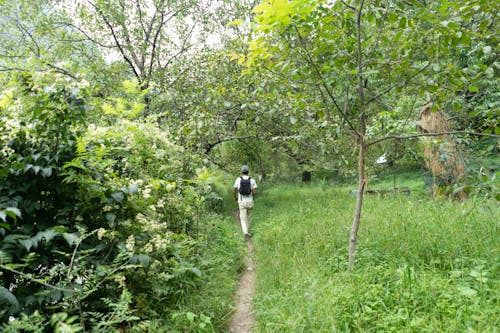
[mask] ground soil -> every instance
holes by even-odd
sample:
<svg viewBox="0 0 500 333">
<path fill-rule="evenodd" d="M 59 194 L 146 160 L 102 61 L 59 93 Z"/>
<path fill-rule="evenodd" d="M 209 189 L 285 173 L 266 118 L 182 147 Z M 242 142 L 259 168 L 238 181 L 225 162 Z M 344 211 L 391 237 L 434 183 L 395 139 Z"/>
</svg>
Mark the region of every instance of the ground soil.
<svg viewBox="0 0 500 333">
<path fill-rule="evenodd" d="M 253 306 L 253 297 L 255 290 L 256 277 L 253 244 L 252 240 L 246 240 L 247 252 L 244 260 L 245 264 L 244 269 L 240 277 L 239 283 L 235 295 L 235 308 L 230 319 L 228 329 L 230 333 L 251 333 L 255 323 L 252 306 Z M 235 222 L 239 222 L 239 218 L 235 217 Z"/>
</svg>

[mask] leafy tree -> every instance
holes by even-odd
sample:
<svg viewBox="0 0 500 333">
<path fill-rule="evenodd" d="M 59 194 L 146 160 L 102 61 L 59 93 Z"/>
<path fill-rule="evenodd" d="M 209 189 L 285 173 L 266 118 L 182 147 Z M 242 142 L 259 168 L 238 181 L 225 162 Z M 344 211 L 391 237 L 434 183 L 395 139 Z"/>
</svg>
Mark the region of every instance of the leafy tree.
<svg viewBox="0 0 500 333">
<path fill-rule="evenodd" d="M 457 86 L 450 86 L 449 82 L 458 83 L 465 74 L 453 63 L 453 49 L 467 49 L 488 27 L 480 24 L 472 27 L 463 23 L 470 19 L 484 20 L 493 16 L 481 13 L 494 13 L 495 6 L 487 1 L 454 2 L 450 1 L 435 3 L 375 1 L 331 2 L 318 0 L 304 1 L 286 1 L 263 1 L 256 9 L 253 38 L 249 43 L 248 54 L 241 55 L 240 62 L 246 64 L 250 70 L 262 66 L 296 81 L 302 82 L 302 89 L 309 91 L 314 87 L 316 98 L 324 104 L 325 113 L 320 116 L 326 120 L 331 131 L 341 128 L 350 135 L 358 150 L 358 171 L 359 181 L 357 201 L 350 238 L 349 267 L 354 265 L 357 233 L 360 221 L 363 195 L 367 183 L 366 168 L 366 157 L 369 148 L 390 138 L 405 136 L 404 128 L 395 128 L 395 133 L 384 133 L 382 137 L 373 137 L 379 116 L 385 112 L 394 110 L 405 96 L 413 95 L 416 101 L 409 110 L 414 113 L 415 107 L 423 102 L 425 91 L 430 92 L 440 101 L 452 98 Z M 474 91 L 469 81 L 465 80 L 463 85 Z"/>
<path fill-rule="evenodd" d="M 98 1 L 83 0 L 76 2 L 61 2 L 60 9 L 73 20 L 65 23 L 67 27 L 77 32 L 84 38 L 102 50 L 113 61 L 120 60 L 126 63 L 129 69 L 144 90 L 154 83 L 166 88 L 186 72 L 175 73 L 174 65 L 183 62 L 187 54 L 201 48 L 208 37 L 208 31 L 205 26 L 208 21 L 208 16 L 213 10 L 210 4 L 200 0 L 178 1 L 149 1 L 143 0 L 131 2 L 118 0 L 114 1 Z"/>
<path fill-rule="evenodd" d="M 83 68 L 89 68 L 99 63 L 102 58 L 98 49 L 92 44 L 81 39 L 80 35 L 65 26 L 66 19 L 58 9 L 56 5 L 43 1 L 28 1 L 23 0 L 15 2 L 7 1 L 0 1 L 0 7 L 2 14 L 0 21 L 0 27 L 3 32 L 0 36 L 0 72 L 54 72 L 63 74 L 74 79 L 78 78 Z"/>
</svg>

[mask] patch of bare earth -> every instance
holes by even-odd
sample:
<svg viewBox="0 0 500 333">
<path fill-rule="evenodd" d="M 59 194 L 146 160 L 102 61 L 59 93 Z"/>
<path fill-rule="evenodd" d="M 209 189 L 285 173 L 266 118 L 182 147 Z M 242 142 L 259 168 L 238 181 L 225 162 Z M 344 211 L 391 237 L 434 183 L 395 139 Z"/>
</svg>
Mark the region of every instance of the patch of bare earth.
<svg viewBox="0 0 500 333">
<path fill-rule="evenodd" d="M 236 306 L 229 322 L 228 330 L 232 333 L 251 333 L 255 323 L 255 319 L 253 313 L 253 295 L 254 297 L 256 279 L 253 244 L 251 240 L 247 240 L 247 253 L 245 259 L 245 269 L 241 274 L 238 286 L 235 295 L 235 300 Z"/>
</svg>

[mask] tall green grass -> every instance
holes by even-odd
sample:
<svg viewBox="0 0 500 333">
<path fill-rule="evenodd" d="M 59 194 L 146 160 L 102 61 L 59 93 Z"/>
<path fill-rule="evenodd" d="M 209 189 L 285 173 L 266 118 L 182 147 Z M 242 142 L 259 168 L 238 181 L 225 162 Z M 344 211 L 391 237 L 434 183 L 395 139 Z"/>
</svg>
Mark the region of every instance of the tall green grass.
<svg viewBox="0 0 500 333">
<path fill-rule="evenodd" d="M 254 332 L 496 332 L 500 326 L 499 287 L 500 266 L 498 221 L 500 221 L 500 209 L 496 203 L 471 199 L 466 202 L 436 202 L 414 194 L 382 197 L 370 196 L 365 197 L 358 240 L 357 260 L 354 272 L 347 272 L 349 230 L 352 222 L 355 198 L 350 196 L 348 188 L 338 188 L 323 184 L 305 186 L 282 185 L 266 189 L 257 202 L 252 226 L 257 260 L 257 290 L 254 307 L 258 323 Z"/>
<path fill-rule="evenodd" d="M 157 326 L 150 326 L 150 332 L 186 333 L 206 333 L 221 332 L 225 330 L 226 324 L 234 308 L 234 292 L 237 285 L 239 272 L 243 264 L 245 249 L 240 231 L 235 224 L 232 218 L 228 217 L 222 221 L 214 216 L 214 221 L 208 228 L 207 236 L 204 241 L 203 255 L 200 268 L 201 273 L 198 289 L 194 292 L 184 297 L 175 310 L 167 314 L 165 320 L 156 322 Z"/>
</svg>

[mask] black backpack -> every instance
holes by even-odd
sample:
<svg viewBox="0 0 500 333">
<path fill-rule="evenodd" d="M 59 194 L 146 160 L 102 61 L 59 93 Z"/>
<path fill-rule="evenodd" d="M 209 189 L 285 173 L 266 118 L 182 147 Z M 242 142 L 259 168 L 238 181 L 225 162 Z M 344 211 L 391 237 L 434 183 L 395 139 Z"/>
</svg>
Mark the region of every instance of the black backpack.
<svg viewBox="0 0 500 333">
<path fill-rule="evenodd" d="M 251 194 L 251 177 L 248 177 L 248 179 L 244 179 L 243 177 L 240 177 L 240 182 L 239 193 L 242 195 L 247 195 Z"/>
</svg>

